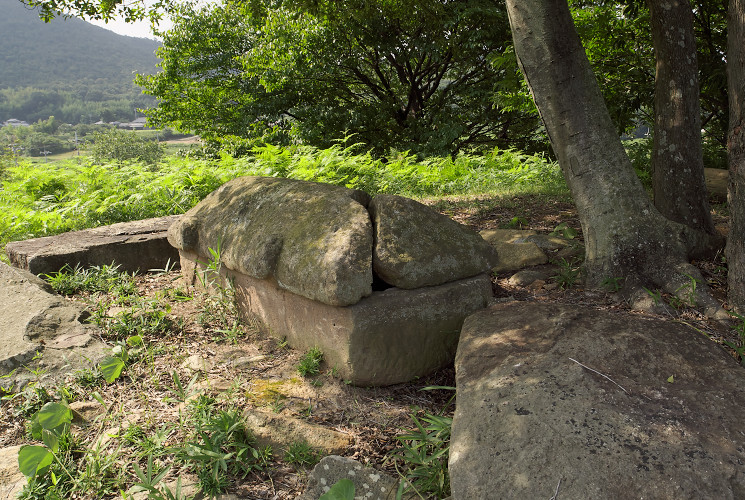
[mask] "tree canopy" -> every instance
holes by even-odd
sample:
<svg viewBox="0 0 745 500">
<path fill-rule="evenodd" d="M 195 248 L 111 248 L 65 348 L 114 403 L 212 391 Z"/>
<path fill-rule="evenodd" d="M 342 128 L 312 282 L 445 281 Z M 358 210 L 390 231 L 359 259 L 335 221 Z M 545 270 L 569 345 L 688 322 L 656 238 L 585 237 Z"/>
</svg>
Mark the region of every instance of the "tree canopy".
<svg viewBox="0 0 745 500">
<path fill-rule="evenodd" d="M 505 12 L 490 1 L 407 0 L 396 2 L 348 2 L 299 10 L 281 2 L 267 6 L 228 2 L 215 6 L 199 7 L 191 3 L 180 5 L 173 14 L 174 28 L 163 34 L 161 73 L 137 79 L 147 92 L 159 99 L 159 109 L 149 112 L 153 122 L 196 131 L 211 139 L 229 134 L 246 137 L 270 137 L 276 141 L 294 141 L 325 147 L 349 135 L 381 154 L 393 149 L 426 154 L 438 154 L 498 146 L 535 149 L 540 140 L 537 118 L 528 100 L 520 93 L 522 82 L 518 79 Z"/>
</svg>

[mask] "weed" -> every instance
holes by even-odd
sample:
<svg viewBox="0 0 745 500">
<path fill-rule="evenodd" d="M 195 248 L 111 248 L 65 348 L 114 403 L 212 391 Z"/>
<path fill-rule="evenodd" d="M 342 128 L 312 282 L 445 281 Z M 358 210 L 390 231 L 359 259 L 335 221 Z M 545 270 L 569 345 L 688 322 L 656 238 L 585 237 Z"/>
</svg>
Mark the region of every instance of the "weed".
<svg viewBox="0 0 745 500">
<path fill-rule="evenodd" d="M 318 453 L 305 441 L 295 441 L 290 444 L 285 452 L 284 461 L 291 464 L 302 467 L 310 467 L 316 464 L 319 460 Z"/>
<path fill-rule="evenodd" d="M 698 281 L 692 276 L 687 274 L 685 276 L 688 278 L 688 282 L 680 286 L 675 292 L 675 297 L 680 299 L 675 302 L 679 305 L 673 305 L 673 300 L 671 297 L 671 305 L 676 308 L 685 304 L 691 307 L 695 307 L 696 303 L 696 293 Z"/>
<path fill-rule="evenodd" d="M 306 377 L 317 375 L 320 371 L 320 365 L 323 359 L 323 352 L 317 347 L 313 347 L 303 355 L 297 367 L 297 371 L 301 376 Z"/>
<path fill-rule="evenodd" d="M 392 457 L 400 460 L 409 468 L 399 489 L 399 494 L 406 490 L 415 490 L 420 497 L 423 493 L 433 494 L 438 498 L 443 498 L 448 496 L 450 492 L 450 483 L 448 465 L 452 418 L 444 415 L 445 410 L 452 404 L 456 394 L 453 395 L 438 416 L 428 413 L 419 419 L 412 414 L 411 417 L 416 427 L 414 430 L 395 437 L 402 445 Z M 421 390 L 455 390 L 452 386 L 429 386 Z"/>
<path fill-rule="evenodd" d="M 195 374 L 185 388 L 181 382 L 178 374 L 175 370 L 172 374 L 174 385 L 174 389 L 168 388 L 166 389 L 176 396 L 175 400 L 182 403 L 187 401 L 193 394 L 193 387 L 198 378 L 199 374 Z"/>
<path fill-rule="evenodd" d="M 581 270 L 579 264 L 579 260 L 575 259 L 568 261 L 563 258 L 556 263 L 559 267 L 557 274 L 553 278 L 560 288 L 565 289 L 571 288 L 575 284 L 579 277 Z"/>
<path fill-rule="evenodd" d="M 434 493 L 438 499 L 449 496 L 450 484 L 448 470 L 448 463 L 452 418 L 439 415 L 427 414 L 420 419 L 411 416 L 417 429 L 396 437 L 402 445 L 394 457 L 404 462 L 408 468 L 406 479 L 414 489 L 420 493 Z"/>
<path fill-rule="evenodd" d="M 214 496 L 224 491 L 228 484 L 228 474 L 244 477 L 253 470 L 263 468 L 269 460 L 268 450 L 258 450 L 253 447 L 255 440 L 243 422 L 237 410 L 222 410 L 214 414 L 210 412 L 194 420 L 196 430 L 194 438 L 178 451 L 178 456 L 196 469 L 201 490 L 209 496 Z"/>
<path fill-rule="evenodd" d="M 577 237 L 578 231 L 570 226 L 566 222 L 562 222 L 557 226 L 554 229 L 550 234 L 554 236 L 559 236 L 571 240 Z"/>
<path fill-rule="evenodd" d="M 645 287 L 643 287 L 643 288 L 649 296 L 653 299 L 654 305 L 658 305 L 660 304 L 662 299 L 662 295 L 660 291 L 658 290 L 651 290 Z"/>
<path fill-rule="evenodd" d="M 78 264 L 73 267 L 66 264 L 56 273 L 42 275 L 56 292 L 65 295 L 71 295 L 83 292 L 94 293 L 98 292 L 111 293 L 118 297 L 131 295 L 135 293 L 135 285 L 133 277 L 125 272 L 119 272 L 119 265 L 94 266 L 85 270 Z"/>
<path fill-rule="evenodd" d="M 519 216 L 515 216 L 507 223 L 503 226 L 508 229 L 521 229 L 528 226 L 528 220 L 523 217 Z"/>
</svg>

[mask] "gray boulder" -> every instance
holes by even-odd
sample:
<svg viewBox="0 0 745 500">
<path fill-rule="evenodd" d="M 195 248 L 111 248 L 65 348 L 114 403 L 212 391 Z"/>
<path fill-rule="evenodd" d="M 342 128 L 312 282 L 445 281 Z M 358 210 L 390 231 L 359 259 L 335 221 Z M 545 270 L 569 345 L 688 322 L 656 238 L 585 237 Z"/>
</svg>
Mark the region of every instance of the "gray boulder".
<svg viewBox="0 0 745 500">
<path fill-rule="evenodd" d="M 447 217 L 411 199 L 390 195 L 378 195 L 370 203 L 370 212 L 376 232 L 373 256 L 373 269 L 384 281 L 398 288 L 410 289 L 438 285 L 488 272 L 498 261 L 497 251 L 476 233 Z"/>
<path fill-rule="evenodd" d="M 241 177 L 224 184 L 189 211 L 169 229 L 168 238 L 173 246 L 182 251 L 194 252 L 204 258 L 219 249 L 222 263 L 229 269 L 257 279 L 274 279 L 281 288 L 310 299 L 337 306 L 354 304 L 372 292 L 372 227 L 366 207 L 369 197 L 363 192 L 325 184 L 264 177 Z"/>
<path fill-rule="evenodd" d="M 742 425 L 742 403 L 745 399 L 745 370 L 719 346 L 685 324 L 568 305 L 511 302 L 474 313 L 465 321 L 456 358 L 457 406 L 452 429 L 450 469 L 454 499 L 563 498 L 732 499 L 745 498 L 745 432 Z"/>
</svg>

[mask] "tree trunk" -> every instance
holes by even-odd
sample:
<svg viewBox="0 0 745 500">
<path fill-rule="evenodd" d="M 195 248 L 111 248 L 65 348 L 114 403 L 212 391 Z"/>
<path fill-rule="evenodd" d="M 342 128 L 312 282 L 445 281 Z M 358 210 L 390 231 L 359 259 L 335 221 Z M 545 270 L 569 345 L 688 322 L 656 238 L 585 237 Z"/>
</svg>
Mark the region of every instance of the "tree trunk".
<svg viewBox="0 0 745 500">
<path fill-rule="evenodd" d="M 716 234 L 710 210 L 705 182 L 701 138 L 700 100 L 695 36 L 692 10 L 688 0 L 648 0 L 656 62 L 654 110 L 655 117 L 652 159 L 652 180 L 655 206 L 664 217 L 712 235 Z"/>
<path fill-rule="evenodd" d="M 584 234 L 586 249 L 585 261 L 586 283 L 591 286 L 600 284 L 607 279 L 624 278 L 626 293 L 638 292 L 642 286 L 657 286 L 680 296 L 688 286 L 695 295 L 696 306 L 703 308 L 710 315 L 721 316 L 721 307 L 712 299 L 698 270 L 687 261 L 691 253 L 703 250 L 709 242 L 706 234 L 666 219 L 654 207 L 634 171 L 616 132 L 574 26 L 566 0 L 506 0 L 518 61 L 532 94 L 574 199 Z M 698 286 L 690 286 L 694 278 Z"/>
<path fill-rule="evenodd" d="M 743 45 L 745 38 L 745 0 L 730 0 L 728 16 L 728 39 L 727 62 L 729 100 L 729 122 L 728 145 L 729 178 L 728 199 L 731 219 L 726 251 L 728 266 L 728 297 L 731 307 L 741 314 L 745 314 L 745 109 L 745 49 Z"/>
</svg>

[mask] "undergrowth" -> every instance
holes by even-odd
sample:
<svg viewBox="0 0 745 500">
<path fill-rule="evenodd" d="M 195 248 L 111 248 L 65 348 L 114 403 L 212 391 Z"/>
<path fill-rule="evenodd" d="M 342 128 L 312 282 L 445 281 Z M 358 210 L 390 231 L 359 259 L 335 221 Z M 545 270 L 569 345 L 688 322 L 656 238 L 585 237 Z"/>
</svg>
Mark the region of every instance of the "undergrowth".
<svg viewBox="0 0 745 500">
<path fill-rule="evenodd" d="M 268 145 L 254 149 L 253 155 L 238 159 L 225 155 L 219 160 L 199 160 L 172 156 L 154 166 L 134 162 L 98 164 L 85 157 L 47 164 L 21 163 L 17 166 L 9 166 L 0 191 L 0 247 L 8 242 L 120 222 L 183 213 L 229 179 L 244 175 L 283 177 L 328 183 L 364 190 L 372 194 L 385 193 L 419 197 L 492 193 L 566 193 L 566 187 L 558 165 L 541 157 L 526 155 L 513 150 L 495 150 L 488 154 L 428 158 L 420 161 L 413 155 L 400 153 L 387 158 L 376 158 L 354 146 L 344 148 L 337 146 L 322 150 L 305 146 L 280 147 Z"/>
</svg>

